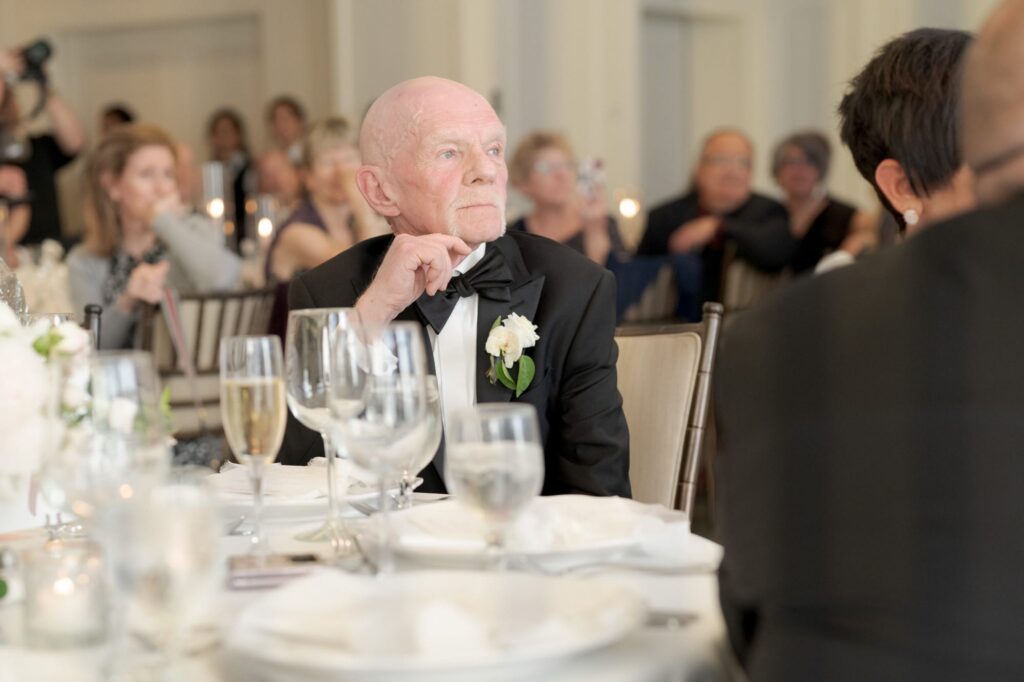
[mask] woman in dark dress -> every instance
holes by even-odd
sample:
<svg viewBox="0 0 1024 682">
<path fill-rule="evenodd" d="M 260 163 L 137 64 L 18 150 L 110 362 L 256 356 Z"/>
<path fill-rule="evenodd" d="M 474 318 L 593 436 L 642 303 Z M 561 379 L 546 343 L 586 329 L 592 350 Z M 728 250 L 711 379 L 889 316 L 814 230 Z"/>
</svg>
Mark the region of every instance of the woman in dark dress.
<svg viewBox="0 0 1024 682">
<path fill-rule="evenodd" d="M 785 194 L 784 201 L 790 216 L 790 230 L 800 243 L 789 265 L 795 274 L 811 272 L 823 257 L 840 249 L 848 250 L 853 257 L 874 243 L 874 222 L 871 216 L 829 195 L 824 184 L 829 165 L 831 151 L 826 136 L 814 131 L 792 134 L 777 146 L 773 155 L 772 170 L 775 180 Z"/>
<path fill-rule="evenodd" d="M 625 248 L 615 220 L 607 212 L 603 183 L 599 178 L 589 177 L 586 182 L 580 182 L 573 152 L 565 137 L 555 132 L 536 131 L 527 135 L 519 144 L 510 162 L 510 183 L 534 203 L 533 211 L 509 225 L 508 229 L 524 231 L 553 239 L 573 248 L 599 264 L 606 266 L 611 259 L 625 254 Z"/>
</svg>

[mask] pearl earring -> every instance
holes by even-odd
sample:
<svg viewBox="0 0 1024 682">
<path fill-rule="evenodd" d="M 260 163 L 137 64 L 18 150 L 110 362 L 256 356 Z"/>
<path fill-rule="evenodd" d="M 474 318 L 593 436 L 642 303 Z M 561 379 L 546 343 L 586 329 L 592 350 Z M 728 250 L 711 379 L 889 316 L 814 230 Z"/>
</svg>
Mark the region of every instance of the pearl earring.
<svg viewBox="0 0 1024 682">
<path fill-rule="evenodd" d="M 916 210 L 911 208 L 904 211 L 902 215 L 906 225 L 910 226 L 914 226 L 919 222 L 920 218 L 919 214 Z"/>
</svg>

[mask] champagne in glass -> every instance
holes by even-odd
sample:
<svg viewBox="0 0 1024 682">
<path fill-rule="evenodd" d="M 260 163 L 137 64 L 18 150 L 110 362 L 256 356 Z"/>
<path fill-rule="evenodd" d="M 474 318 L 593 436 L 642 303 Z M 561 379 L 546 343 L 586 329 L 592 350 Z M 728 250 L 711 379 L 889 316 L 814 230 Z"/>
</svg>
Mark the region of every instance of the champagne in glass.
<svg viewBox="0 0 1024 682">
<path fill-rule="evenodd" d="M 259 556 L 266 556 L 267 545 L 262 526 L 262 478 L 265 467 L 276 458 L 282 442 L 286 423 L 286 404 L 281 345 L 277 336 L 243 336 L 222 339 L 220 351 L 221 397 L 222 420 L 228 444 L 237 459 L 248 466 L 253 489 L 253 532 L 250 537 L 253 553 Z"/>
<path fill-rule="evenodd" d="M 527 404 L 482 404 L 456 412 L 449 427 L 445 463 L 445 478 L 448 489 L 458 500 L 480 515 L 488 527 L 487 544 L 492 563 L 500 570 L 506 564 L 506 537 L 508 528 L 541 490 L 544 476 L 544 460 L 535 408 Z"/>
<path fill-rule="evenodd" d="M 331 435 L 333 428 L 329 404 L 330 364 L 330 347 L 332 335 L 337 328 L 359 326 L 358 312 L 350 308 L 324 308 L 292 311 L 289 315 L 287 336 L 285 349 L 288 405 L 296 419 L 305 426 L 320 433 L 323 440 L 327 468 L 328 512 L 324 525 L 316 530 L 296 536 L 299 540 L 318 541 L 329 540 L 336 555 L 349 554 L 355 549 L 340 512 L 340 505 L 347 486 L 344 480 L 339 480 L 339 463 L 334 459 L 344 451 Z"/>
</svg>

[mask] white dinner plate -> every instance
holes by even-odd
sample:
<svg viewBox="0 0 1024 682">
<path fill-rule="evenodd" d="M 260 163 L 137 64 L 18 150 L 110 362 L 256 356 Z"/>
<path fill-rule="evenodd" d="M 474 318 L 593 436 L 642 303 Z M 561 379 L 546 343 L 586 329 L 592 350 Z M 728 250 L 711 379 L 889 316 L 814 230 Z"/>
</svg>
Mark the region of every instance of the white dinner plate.
<svg viewBox="0 0 1024 682">
<path fill-rule="evenodd" d="M 263 670 L 266 664 L 295 673 L 336 675 L 349 679 L 408 674 L 511 671 L 561 659 L 615 643 L 643 624 L 646 607 L 638 594 L 620 585 L 595 579 L 550 577 L 521 573 L 434 571 L 406 573 L 382 579 L 324 570 L 269 594 L 245 609 L 226 637 L 225 653 L 233 667 L 236 662 Z"/>
</svg>

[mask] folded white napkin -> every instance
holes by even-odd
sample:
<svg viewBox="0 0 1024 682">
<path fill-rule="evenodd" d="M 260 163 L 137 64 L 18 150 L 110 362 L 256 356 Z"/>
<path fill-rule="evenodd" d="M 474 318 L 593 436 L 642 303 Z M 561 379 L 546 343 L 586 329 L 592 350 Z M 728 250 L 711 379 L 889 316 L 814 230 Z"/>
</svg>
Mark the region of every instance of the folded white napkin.
<svg viewBox="0 0 1024 682">
<path fill-rule="evenodd" d="M 509 530 L 508 545 L 511 551 L 532 554 L 569 552 L 618 547 L 641 549 L 645 555 L 667 561 L 686 561 L 690 535 L 689 519 L 683 514 L 655 505 L 647 505 L 623 498 L 564 495 L 536 498 Z M 397 513 L 393 516 L 401 547 L 415 551 L 465 553 L 475 553 L 484 551 L 486 527 L 480 517 L 455 500 L 415 507 Z"/>
<path fill-rule="evenodd" d="M 269 497 L 296 500 L 321 498 L 327 496 L 327 482 L 325 468 L 317 466 L 294 466 L 278 464 L 273 464 L 266 467 L 263 475 L 262 494 Z M 228 496 L 241 495 L 251 495 L 252 488 L 247 466 L 229 463 L 224 465 L 219 473 L 210 476 L 209 480 L 219 494 Z M 353 467 L 344 461 L 338 461 L 339 487 L 350 490 L 355 486 L 365 490 L 365 482 L 348 479 Z"/>
</svg>

